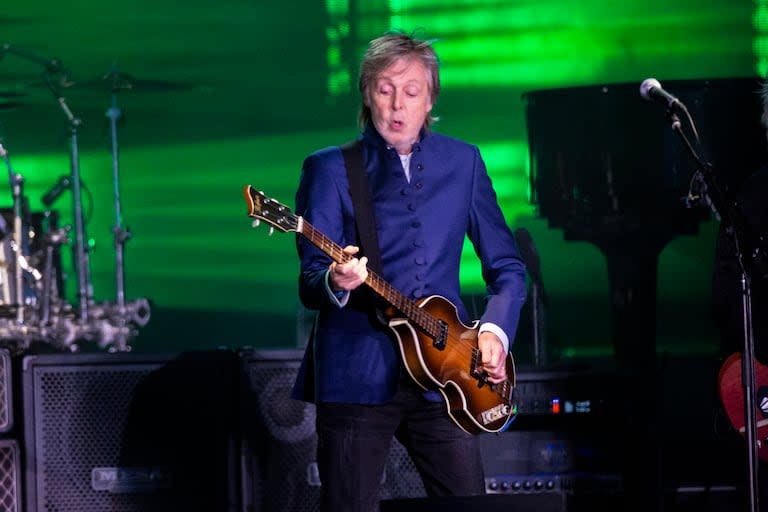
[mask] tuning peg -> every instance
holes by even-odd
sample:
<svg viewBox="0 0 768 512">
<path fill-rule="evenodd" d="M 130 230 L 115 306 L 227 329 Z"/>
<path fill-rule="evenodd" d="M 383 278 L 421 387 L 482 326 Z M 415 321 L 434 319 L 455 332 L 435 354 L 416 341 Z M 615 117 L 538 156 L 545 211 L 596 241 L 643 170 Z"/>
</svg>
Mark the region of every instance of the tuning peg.
<svg viewBox="0 0 768 512">
<path fill-rule="evenodd" d="M 257 227 L 260 225 L 260 220 L 258 219 L 254 219 L 256 220 L 252 221 L 252 227 L 256 228 Z"/>
</svg>

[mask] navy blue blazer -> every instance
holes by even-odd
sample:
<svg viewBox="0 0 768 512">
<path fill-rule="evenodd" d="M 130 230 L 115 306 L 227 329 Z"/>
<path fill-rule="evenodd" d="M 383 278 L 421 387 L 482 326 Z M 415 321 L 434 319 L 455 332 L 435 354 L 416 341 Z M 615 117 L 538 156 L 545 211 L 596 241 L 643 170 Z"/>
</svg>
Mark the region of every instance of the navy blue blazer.
<svg viewBox="0 0 768 512">
<path fill-rule="evenodd" d="M 422 133 L 421 141 L 414 146 L 410 164 L 411 178 L 408 182 L 396 151 L 390 148 L 370 124 L 361 136 L 364 163 L 370 187 L 383 268 L 381 276 L 407 297 L 415 299 L 439 294 L 456 305 L 460 319 L 468 325 L 472 320 L 460 298 L 459 267 L 463 243 L 467 234 L 480 260 L 489 298 L 481 322 L 491 322 L 502 328 L 512 344 L 526 293 L 525 270 L 511 231 L 507 226 L 479 151 L 476 146 L 433 132 Z M 348 305 L 340 309 L 327 294 L 324 276 L 332 260 L 299 235 L 297 242 L 301 265 L 299 296 L 305 307 L 319 311 L 314 331 L 297 378 L 293 397 L 315 402 L 378 404 L 388 401 L 395 394 L 402 369 L 398 348 L 388 328 L 376 322 L 370 313 L 368 302 L 360 299 L 370 291 L 364 286 L 352 292 Z M 296 199 L 296 212 L 340 246 L 358 245 L 352 203 L 344 161 L 339 147 L 329 147 L 311 154 L 304 162 Z"/>
</svg>

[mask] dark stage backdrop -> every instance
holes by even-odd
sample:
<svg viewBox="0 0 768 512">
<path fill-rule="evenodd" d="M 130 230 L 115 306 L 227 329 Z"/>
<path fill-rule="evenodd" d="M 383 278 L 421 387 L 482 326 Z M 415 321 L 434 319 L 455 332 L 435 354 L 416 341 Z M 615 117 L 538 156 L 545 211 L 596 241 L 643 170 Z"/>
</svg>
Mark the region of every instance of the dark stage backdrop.
<svg viewBox="0 0 768 512">
<path fill-rule="evenodd" d="M 662 1 L 634 0 L 608 4 L 602 1 L 330 0 L 282 0 L 146 0 L 95 3 L 89 0 L 23 2 L 12 0 L 0 14 L 0 40 L 49 60 L 57 57 L 68 71 L 54 79 L 72 112 L 82 120 L 78 136 L 88 236 L 92 241 L 92 278 L 96 300 L 115 299 L 113 233 L 115 219 L 113 170 L 107 109 L 119 107 L 119 185 L 124 222 L 133 234 L 126 247 L 127 298 L 148 297 L 153 303 L 152 318 L 133 343 L 136 350 L 196 349 L 221 345 L 277 347 L 301 344 L 306 319 L 296 299 L 297 260 L 291 235 L 272 235 L 250 229 L 241 190 L 247 182 L 291 206 L 303 157 L 312 150 L 351 139 L 356 133 L 356 64 L 366 41 L 392 26 L 434 37 L 442 59 L 443 93 L 435 112 L 442 118 L 436 129 L 480 145 L 510 227 L 528 229 L 537 246 L 548 297 L 547 321 L 549 346 L 557 358 L 611 354 L 608 283 L 605 258 L 588 242 L 566 241 L 561 231 L 550 228 L 530 201 L 528 148 L 522 93 L 547 88 L 640 81 L 652 75 L 660 80 L 762 76 L 768 66 L 764 41 L 765 0 Z M 40 196 L 70 170 L 70 144 L 64 112 L 40 78 L 41 64 L 9 53 L 0 62 L 0 135 L 17 172 L 23 174 L 31 209 L 40 210 Z M 677 237 L 660 253 L 658 347 L 677 352 L 712 352 L 715 343 L 709 318 L 709 285 L 716 221 L 704 221 L 698 234 Z M 461 280 L 467 296 L 482 301 L 481 273 L 469 246 Z M 111 70 L 129 74 L 131 87 L 114 90 L 104 78 Z M 54 205 L 65 224 L 72 215 L 72 195 L 66 192 Z M 66 298 L 74 303 L 75 281 L 67 248 L 63 253 L 68 274 Z M 530 330 L 523 329 L 518 344 L 530 345 Z M 0 192 L 0 206 L 11 203 L 10 191 Z"/>
</svg>

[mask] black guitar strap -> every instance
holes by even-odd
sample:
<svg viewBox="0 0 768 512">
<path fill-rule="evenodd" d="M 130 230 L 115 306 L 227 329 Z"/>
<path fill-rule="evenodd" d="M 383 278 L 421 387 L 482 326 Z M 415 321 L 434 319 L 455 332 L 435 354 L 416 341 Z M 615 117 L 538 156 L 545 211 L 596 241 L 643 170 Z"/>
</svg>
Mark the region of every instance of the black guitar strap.
<svg viewBox="0 0 768 512">
<path fill-rule="evenodd" d="M 367 182 L 362 152 L 362 145 L 359 139 L 341 146 L 347 172 L 354 212 L 358 237 L 361 247 L 361 253 L 368 258 L 368 267 L 381 276 L 382 266 L 379 245 L 369 186 Z"/>
</svg>

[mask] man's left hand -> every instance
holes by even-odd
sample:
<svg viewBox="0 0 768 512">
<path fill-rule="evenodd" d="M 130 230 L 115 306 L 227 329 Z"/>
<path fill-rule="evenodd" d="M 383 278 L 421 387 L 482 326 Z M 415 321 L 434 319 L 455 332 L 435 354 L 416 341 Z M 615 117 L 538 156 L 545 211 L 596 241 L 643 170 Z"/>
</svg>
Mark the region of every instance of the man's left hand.
<svg viewBox="0 0 768 512">
<path fill-rule="evenodd" d="M 494 333 L 487 331 L 479 333 L 478 342 L 478 347 L 482 356 L 482 368 L 487 374 L 487 380 L 492 383 L 499 383 L 507 379 L 506 364 L 506 353 L 503 345 L 500 339 Z"/>
</svg>

